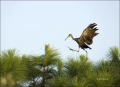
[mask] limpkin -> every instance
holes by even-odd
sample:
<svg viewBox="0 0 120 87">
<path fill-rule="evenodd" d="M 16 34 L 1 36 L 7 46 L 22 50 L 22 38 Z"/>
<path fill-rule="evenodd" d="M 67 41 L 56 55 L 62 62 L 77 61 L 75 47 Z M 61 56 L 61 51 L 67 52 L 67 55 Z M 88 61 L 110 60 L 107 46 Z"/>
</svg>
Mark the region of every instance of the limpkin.
<svg viewBox="0 0 120 87">
<path fill-rule="evenodd" d="M 89 24 L 87 28 L 86 27 L 79 38 L 74 38 L 72 34 L 69 34 L 67 38 L 65 40 L 69 37 L 70 37 L 75 41 L 77 42 L 79 47 L 78 50 L 70 49 L 72 48 L 68 47 L 70 50 L 79 52 L 79 50 L 80 48 L 86 51 L 86 57 L 87 55 L 87 51 L 85 50 L 86 48 L 93 49 L 91 48 L 87 45 L 91 45 L 93 43 L 93 39 L 96 35 L 100 34 L 98 33 L 94 32 L 98 30 L 97 27 L 94 27 L 98 24 L 94 23 L 90 23 L 92 24 Z"/>
</svg>

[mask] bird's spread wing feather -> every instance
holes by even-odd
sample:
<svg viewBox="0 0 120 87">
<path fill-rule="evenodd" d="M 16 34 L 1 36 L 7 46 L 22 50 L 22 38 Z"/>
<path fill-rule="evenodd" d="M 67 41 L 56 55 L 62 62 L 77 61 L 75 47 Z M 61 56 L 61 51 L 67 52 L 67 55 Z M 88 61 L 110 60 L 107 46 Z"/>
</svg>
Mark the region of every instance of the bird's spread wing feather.
<svg viewBox="0 0 120 87">
<path fill-rule="evenodd" d="M 98 34 L 100 33 L 95 33 L 95 31 L 99 30 L 94 26 L 98 25 L 95 23 L 91 23 L 93 24 L 89 24 L 87 28 L 83 30 L 85 31 L 82 32 L 82 35 L 80 37 L 81 40 L 83 40 L 83 42 L 89 45 L 92 44 L 93 40 L 93 37 L 97 35 Z"/>
</svg>

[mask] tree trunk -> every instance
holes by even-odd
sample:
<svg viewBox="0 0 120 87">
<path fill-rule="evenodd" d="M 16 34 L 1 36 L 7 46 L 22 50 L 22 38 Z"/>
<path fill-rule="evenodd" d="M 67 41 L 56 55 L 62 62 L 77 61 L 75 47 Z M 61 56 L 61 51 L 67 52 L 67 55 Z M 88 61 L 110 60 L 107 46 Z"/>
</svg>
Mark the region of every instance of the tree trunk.
<svg viewBox="0 0 120 87">
<path fill-rule="evenodd" d="M 45 68 L 46 67 L 45 60 L 45 55 L 44 57 L 44 61 L 43 70 L 43 74 L 42 83 L 42 87 L 45 87 L 45 71 L 46 73 Z"/>
</svg>

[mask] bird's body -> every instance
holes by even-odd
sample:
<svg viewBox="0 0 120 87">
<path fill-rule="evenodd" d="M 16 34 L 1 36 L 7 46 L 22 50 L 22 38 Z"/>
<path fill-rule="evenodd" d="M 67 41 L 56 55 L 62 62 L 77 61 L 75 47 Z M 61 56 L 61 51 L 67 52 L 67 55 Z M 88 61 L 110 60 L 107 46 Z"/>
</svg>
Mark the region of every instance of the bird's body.
<svg viewBox="0 0 120 87">
<path fill-rule="evenodd" d="M 72 34 L 69 34 L 67 38 L 65 40 L 69 37 L 70 37 L 75 41 L 77 42 L 79 47 L 80 48 L 86 51 L 87 52 L 85 49 L 87 48 L 92 49 L 87 45 L 91 45 L 93 42 L 93 38 L 100 33 L 95 33 L 95 31 L 99 30 L 94 26 L 98 25 L 94 23 L 93 24 L 89 24 L 89 26 L 88 27 L 83 30 L 85 31 L 83 31 L 81 36 L 77 38 L 74 38 Z M 79 52 L 79 48 L 78 51 L 76 50 L 72 50 L 74 49 L 69 48 L 70 50 L 75 51 Z"/>
</svg>

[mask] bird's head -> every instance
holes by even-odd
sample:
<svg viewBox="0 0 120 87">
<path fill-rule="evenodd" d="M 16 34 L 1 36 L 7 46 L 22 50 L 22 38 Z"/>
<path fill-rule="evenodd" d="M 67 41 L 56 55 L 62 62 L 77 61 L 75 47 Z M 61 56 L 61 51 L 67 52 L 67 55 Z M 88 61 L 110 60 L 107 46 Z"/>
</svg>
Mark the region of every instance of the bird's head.
<svg viewBox="0 0 120 87">
<path fill-rule="evenodd" d="M 71 37 L 72 34 L 69 34 L 65 40 L 70 37 Z"/>
</svg>

